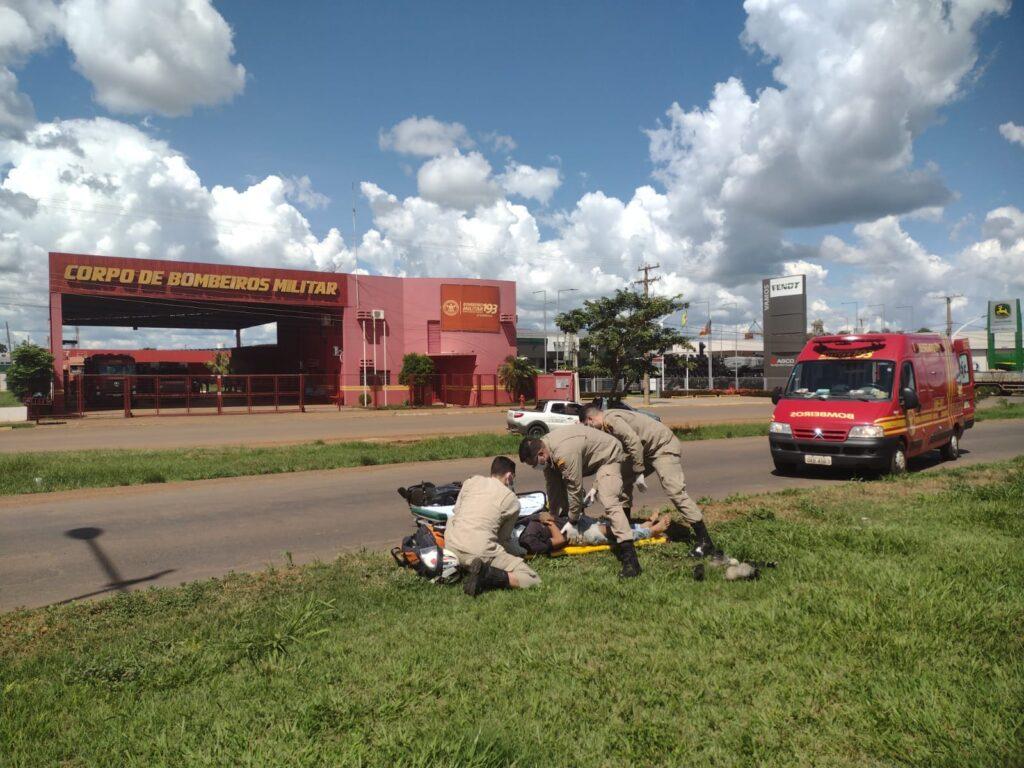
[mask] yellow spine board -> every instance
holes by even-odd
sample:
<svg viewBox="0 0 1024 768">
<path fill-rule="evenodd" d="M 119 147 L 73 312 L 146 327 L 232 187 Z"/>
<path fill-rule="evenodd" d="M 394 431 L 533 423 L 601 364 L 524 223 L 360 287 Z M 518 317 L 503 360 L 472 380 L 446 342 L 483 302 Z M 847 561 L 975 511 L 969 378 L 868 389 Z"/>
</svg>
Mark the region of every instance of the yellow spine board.
<svg viewBox="0 0 1024 768">
<path fill-rule="evenodd" d="M 568 546 L 561 550 L 551 554 L 552 557 L 566 555 L 581 555 L 611 550 L 609 544 L 596 545 Z M 667 543 L 668 539 L 663 536 L 648 539 L 638 540 L 634 542 L 637 547 Z"/>
</svg>

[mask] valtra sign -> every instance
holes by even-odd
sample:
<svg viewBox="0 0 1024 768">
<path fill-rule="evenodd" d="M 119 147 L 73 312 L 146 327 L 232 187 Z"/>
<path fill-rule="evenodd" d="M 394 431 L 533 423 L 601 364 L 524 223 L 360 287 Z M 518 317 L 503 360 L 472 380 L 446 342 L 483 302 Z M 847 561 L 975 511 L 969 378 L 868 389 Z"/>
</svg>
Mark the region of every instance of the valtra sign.
<svg viewBox="0 0 1024 768">
<path fill-rule="evenodd" d="M 441 331 L 463 331 L 496 333 L 500 331 L 500 292 L 499 287 L 441 284 Z"/>
</svg>

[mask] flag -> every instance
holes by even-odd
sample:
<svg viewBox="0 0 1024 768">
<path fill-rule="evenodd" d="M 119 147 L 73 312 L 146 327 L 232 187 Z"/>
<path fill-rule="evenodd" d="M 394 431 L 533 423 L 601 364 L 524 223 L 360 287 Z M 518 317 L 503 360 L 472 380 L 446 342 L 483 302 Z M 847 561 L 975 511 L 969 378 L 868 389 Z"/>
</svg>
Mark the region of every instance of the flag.
<svg viewBox="0 0 1024 768">
<path fill-rule="evenodd" d="M 688 313 L 687 309 L 683 309 L 681 313 L 680 322 L 681 327 L 685 327 L 687 323 Z"/>
<path fill-rule="evenodd" d="M 711 336 L 711 322 L 710 318 L 703 328 L 699 331 L 699 336 Z"/>
</svg>

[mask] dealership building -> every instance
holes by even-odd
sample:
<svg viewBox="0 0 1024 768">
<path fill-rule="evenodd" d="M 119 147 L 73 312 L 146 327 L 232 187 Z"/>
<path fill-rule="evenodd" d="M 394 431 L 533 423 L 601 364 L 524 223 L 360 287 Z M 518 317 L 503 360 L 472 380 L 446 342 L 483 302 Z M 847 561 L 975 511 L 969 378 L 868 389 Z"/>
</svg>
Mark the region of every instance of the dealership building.
<svg viewBox="0 0 1024 768">
<path fill-rule="evenodd" d="M 89 363 L 97 354 L 65 345 L 65 326 L 97 326 L 157 329 L 199 329 L 235 331 L 235 346 L 230 350 L 231 372 L 237 386 L 267 391 L 271 377 L 302 377 L 302 389 L 340 405 L 401 403 L 410 390 L 397 382 L 404 355 L 414 352 L 429 355 L 436 366 L 435 389 L 449 401 L 476 404 L 506 402 L 507 394 L 497 386 L 495 373 L 506 356 L 516 354 L 516 285 L 511 281 L 446 278 L 407 278 L 58 253 L 49 253 L 50 340 L 55 370 L 55 407 L 75 407 L 75 382 L 90 375 Z M 191 359 L 179 350 L 104 350 L 104 354 L 149 361 L 150 365 Z M 242 346 L 241 330 L 276 323 L 276 343 Z M 167 398 L 183 385 L 164 382 Z M 201 389 L 190 378 L 187 392 Z M 181 370 L 181 376 L 197 373 L 194 368 Z"/>
</svg>

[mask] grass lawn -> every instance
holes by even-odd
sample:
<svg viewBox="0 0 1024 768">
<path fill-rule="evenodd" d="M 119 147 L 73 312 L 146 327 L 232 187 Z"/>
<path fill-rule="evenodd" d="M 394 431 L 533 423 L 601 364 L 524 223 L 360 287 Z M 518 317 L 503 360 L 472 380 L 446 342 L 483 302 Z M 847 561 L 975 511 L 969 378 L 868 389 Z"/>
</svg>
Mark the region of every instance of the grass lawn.
<svg viewBox="0 0 1024 768">
<path fill-rule="evenodd" d="M 22 405 L 21 401 L 10 391 L 0 392 L 0 407 L 13 407 Z"/>
<path fill-rule="evenodd" d="M 327 443 L 322 441 L 294 446 L 252 448 L 236 447 L 140 451 L 118 450 L 0 454 L 0 495 L 55 491 L 89 487 L 106 487 L 361 466 L 476 457 L 515 453 L 521 438 L 513 435 L 476 434 L 447 438 L 432 438 L 411 442 L 384 443 L 368 442 Z M 766 434 L 766 424 L 754 423 L 677 429 L 682 441 Z"/>
<path fill-rule="evenodd" d="M 976 420 L 980 421 L 1004 419 L 1015 419 L 1024 418 L 1024 403 L 1014 403 L 1003 399 L 995 405 L 976 411 Z"/>
<path fill-rule="evenodd" d="M 534 591 L 493 593 L 471 601 L 456 587 L 432 586 L 375 554 L 346 555 L 334 562 L 121 595 L 105 601 L 0 615 L 0 751 L 5 766 L 495 766 L 949 766 L 1018 766 L 1024 764 L 1021 727 L 1024 690 L 1024 457 L 1014 462 L 723 501 L 708 508 L 712 533 L 734 556 L 780 561 L 757 582 L 726 583 L 717 572 L 694 583 L 682 544 L 642 549 L 643 577 L 620 583 L 608 554 L 538 562 L 544 584 Z"/>
</svg>

